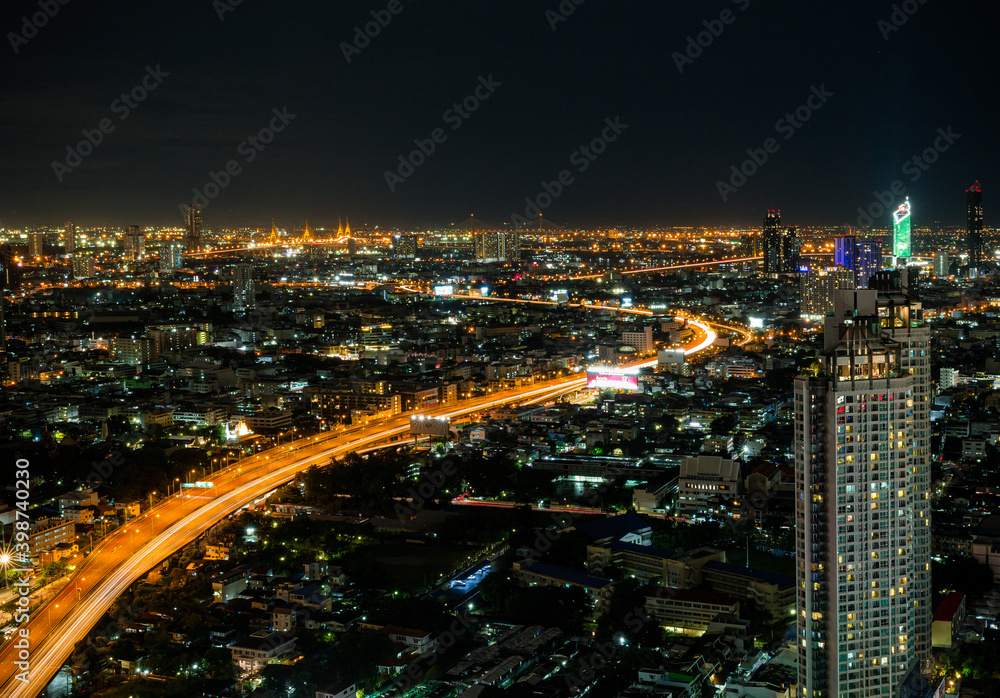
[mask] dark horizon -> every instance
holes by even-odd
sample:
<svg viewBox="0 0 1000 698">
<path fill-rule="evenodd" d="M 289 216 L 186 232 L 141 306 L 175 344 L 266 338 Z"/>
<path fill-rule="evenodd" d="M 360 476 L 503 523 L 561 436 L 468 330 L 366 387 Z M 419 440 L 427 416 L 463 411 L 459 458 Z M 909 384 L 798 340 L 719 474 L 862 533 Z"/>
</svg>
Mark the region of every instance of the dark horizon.
<svg viewBox="0 0 1000 698">
<path fill-rule="evenodd" d="M 296 2 L 277 8 L 256 0 L 180 1 L 164 7 L 102 0 L 88 5 L 48 0 L 56 10 L 40 22 L 40 2 L 18 0 L 0 12 L 5 32 L 1 125 L 8 136 L 0 183 L 0 226 L 11 227 L 102 221 L 101 226 L 181 226 L 178 204 L 192 201 L 194 189 L 229 180 L 202 213 L 207 229 L 269 226 L 273 217 L 284 228 L 348 219 L 354 224 L 425 231 L 463 223 L 470 212 L 494 226 L 531 212 L 525 197 L 544 203 L 544 215 L 563 227 L 756 227 L 770 208 L 779 208 L 788 224 L 859 225 L 859 214 L 898 182 L 914 204 L 914 227 L 965 225 L 965 190 L 978 179 L 985 188 L 985 224 L 991 226 L 991 166 L 999 151 L 989 115 L 1000 105 L 998 89 L 981 76 L 991 59 L 987 3 L 977 0 L 958 11 L 942 3 L 846 3 L 828 14 L 798 3 L 729 0 L 672 7 L 630 0 L 613 5 L 551 0 L 525 8 L 498 2 L 431 8 L 406 0 L 346 1 L 333 6 Z M 74 165 L 72 155 L 85 130 L 97 144 Z M 264 129 L 274 129 L 267 146 L 247 139 Z M 742 184 L 733 169 L 754 171 Z M 887 211 L 873 221 L 888 227 Z M 368 24 L 372 38 L 358 38 Z"/>
</svg>

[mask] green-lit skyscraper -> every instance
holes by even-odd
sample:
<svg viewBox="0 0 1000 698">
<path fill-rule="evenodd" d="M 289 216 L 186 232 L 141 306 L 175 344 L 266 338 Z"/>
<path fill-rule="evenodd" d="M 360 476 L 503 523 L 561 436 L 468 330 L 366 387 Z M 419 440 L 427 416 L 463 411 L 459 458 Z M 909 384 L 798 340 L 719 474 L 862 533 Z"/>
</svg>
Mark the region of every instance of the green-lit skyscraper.
<svg viewBox="0 0 1000 698">
<path fill-rule="evenodd" d="M 908 197 L 893 214 L 894 224 L 893 247 L 893 255 L 898 258 L 909 258 L 911 255 L 911 208 Z"/>
</svg>

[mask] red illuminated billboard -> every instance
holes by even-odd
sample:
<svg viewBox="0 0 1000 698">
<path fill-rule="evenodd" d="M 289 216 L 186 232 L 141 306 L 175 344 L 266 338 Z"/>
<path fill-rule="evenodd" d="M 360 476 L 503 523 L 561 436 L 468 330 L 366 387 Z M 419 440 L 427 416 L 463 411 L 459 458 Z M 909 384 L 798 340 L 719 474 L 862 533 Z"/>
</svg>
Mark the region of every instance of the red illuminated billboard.
<svg viewBox="0 0 1000 698">
<path fill-rule="evenodd" d="M 587 370 L 587 384 L 588 388 L 628 390 L 635 391 L 639 390 L 638 381 L 638 376 L 634 374 L 626 374 L 595 370 Z"/>
</svg>

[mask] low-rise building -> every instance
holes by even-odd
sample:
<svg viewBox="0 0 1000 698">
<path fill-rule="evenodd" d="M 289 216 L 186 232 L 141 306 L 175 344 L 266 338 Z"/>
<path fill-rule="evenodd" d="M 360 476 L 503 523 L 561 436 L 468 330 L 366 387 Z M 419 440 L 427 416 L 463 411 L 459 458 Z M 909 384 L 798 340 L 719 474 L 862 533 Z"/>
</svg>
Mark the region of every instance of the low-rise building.
<svg viewBox="0 0 1000 698">
<path fill-rule="evenodd" d="M 726 594 L 740 599 L 751 601 L 768 615 L 772 623 L 777 624 L 789 622 L 794 615 L 796 602 L 795 593 L 795 581 L 793 577 L 751 569 L 719 560 L 712 560 L 704 564 L 700 569 L 705 586 L 713 591 Z"/>
<path fill-rule="evenodd" d="M 740 467 L 738 462 L 718 456 L 701 455 L 682 459 L 678 483 L 678 494 L 676 508 L 678 516 L 704 518 L 722 518 L 721 504 L 737 496 L 740 483 Z"/>
<path fill-rule="evenodd" d="M 645 606 L 647 614 L 654 619 L 663 627 L 674 632 L 691 635 L 701 635 L 705 633 L 711 621 L 720 615 L 739 616 L 739 601 L 730 596 L 716 592 L 688 589 L 660 588 L 646 596 Z"/>
<path fill-rule="evenodd" d="M 935 613 L 932 623 L 932 646 L 937 649 L 949 650 L 955 645 L 964 624 L 966 615 L 965 595 L 958 592 L 951 592 L 944 599 Z"/>
<path fill-rule="evenodd" d="M 609 602 L 614 586 L 612 580 L 554 564 L 542 562 L 514 562 L 514 576 L 524 586 L 552 586 L 564 588 L 573 587 L 583 588 L 597 613 L 603 611 Z"/>
<path fill-rule="evenodd" d="M 230 646 L 234 668 L 239 676 L 245 676 L 257 673 L 269 664 L 280 663 L 285 663 L 294 657 L 295 647 L 295 637 L 268 630 L 259 630 L 248 637 Z"/>
</svg>

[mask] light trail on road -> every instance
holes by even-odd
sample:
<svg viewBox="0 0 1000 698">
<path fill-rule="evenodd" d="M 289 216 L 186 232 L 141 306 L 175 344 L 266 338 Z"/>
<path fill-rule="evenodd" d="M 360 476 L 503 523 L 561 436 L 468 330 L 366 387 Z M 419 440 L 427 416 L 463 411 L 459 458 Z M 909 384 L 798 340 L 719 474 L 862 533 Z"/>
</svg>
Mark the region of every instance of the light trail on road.
<svg viewBox="0 0 1000 698">
<path fill-rule="evenodd" d="M 75 644 L 82 640 L 129 585 L 230 514 L 295 478 L 300 472 L 344 454 L 375 445 L 410 431 L 409 414 L 403 414 L 382 424 L 306 437 L 234 463 L 213 473 L 213 494 L 203 498 L 186 489 L 165 499 L 144 514 L 113 531 L 72 573 L 66 586 L 41 607 L 32 609 L 29 625 L 30 669 L 26 683 L 15 678 L 18 649 L 14 646 L 17 632 L 0 649 L 0 696 L 31 698 L 40 694 L 73 651 Z M 585 376 L 572 375 L 537 386 L 523 387 L 473 399 L 461 405 L 440 406 L 421 411 L 429 416 L 457 418 L 512 404 L 540 404 L 587 386 Z M 717 334 L 703 321 L 681 317 L 705 333 L 705 339 L 684 350 L 689 355 L 705 349 L 713 344 Z M 634 364 L 639 368 L 657 365 L 656 359 Z"/>
</svg>

